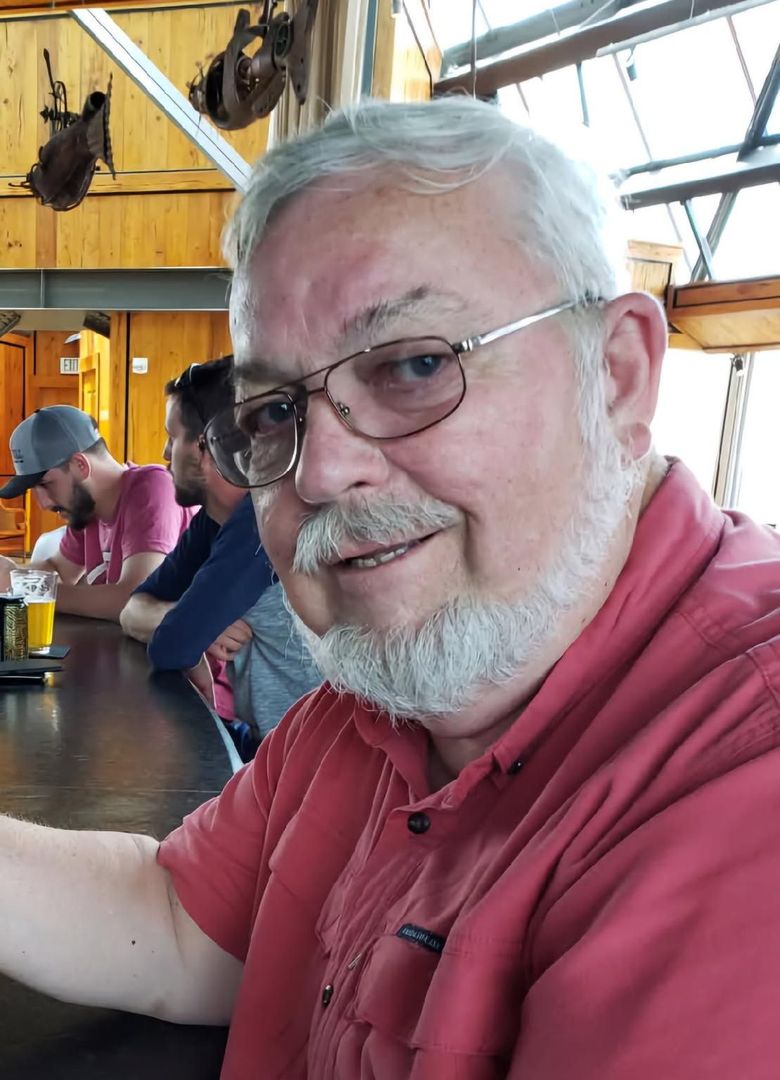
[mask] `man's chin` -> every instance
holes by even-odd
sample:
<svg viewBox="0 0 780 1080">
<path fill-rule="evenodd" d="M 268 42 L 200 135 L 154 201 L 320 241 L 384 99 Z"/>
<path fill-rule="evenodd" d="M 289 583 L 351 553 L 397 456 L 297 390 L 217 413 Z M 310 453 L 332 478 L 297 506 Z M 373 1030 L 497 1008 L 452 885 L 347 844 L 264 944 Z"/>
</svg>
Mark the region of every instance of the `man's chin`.
<svg viewBox="0 0 780 1080">
<path fill-rule="evenodd" d="M 177 504 L 181 507 L 185 508 L 203 505 L 204 501 L 204 493 L 193 489 L 183 489 L 174 483 L 174 493 Z"/>
<path fill-rule="evenodd" d="M 94 517 L 86 518 L 72 518 L 67 515 L 61 515 L 67 523 L 70 528 L 75 531 L 82 531 L 95 519 Z"/>
</svg>

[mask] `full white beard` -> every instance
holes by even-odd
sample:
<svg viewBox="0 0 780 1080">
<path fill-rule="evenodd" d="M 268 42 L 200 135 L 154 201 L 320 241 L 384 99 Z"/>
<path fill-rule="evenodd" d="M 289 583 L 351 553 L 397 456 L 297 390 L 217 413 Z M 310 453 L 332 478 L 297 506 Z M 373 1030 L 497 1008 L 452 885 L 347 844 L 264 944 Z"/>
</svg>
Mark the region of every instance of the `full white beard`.
<svg viewBox="0 0 780 1080">
<path fill-rule="evenodd" d="M 497 686 L 524 675 L 559 632 L 562 617 L 586 597 L 605 562 L 618 531 L 626 521 L 629 501 L 639 478 L 639 467 L 622 463 L 620 447 L 604 416 L 588 438 L 585 456 L 589 463 L 576 504 L 545 571 L 523 596 L 512 602 L 498 602 L 475 597 L 455 597 L 435 612 L 420 626 L 377 630 L 351 625 L 337 625 L 318 637 L 292 612 L 295 624 L 326 680 L 387 713 L 392 720 L 427 720 L 466 709 L 486 686 Z"/>
</svg>

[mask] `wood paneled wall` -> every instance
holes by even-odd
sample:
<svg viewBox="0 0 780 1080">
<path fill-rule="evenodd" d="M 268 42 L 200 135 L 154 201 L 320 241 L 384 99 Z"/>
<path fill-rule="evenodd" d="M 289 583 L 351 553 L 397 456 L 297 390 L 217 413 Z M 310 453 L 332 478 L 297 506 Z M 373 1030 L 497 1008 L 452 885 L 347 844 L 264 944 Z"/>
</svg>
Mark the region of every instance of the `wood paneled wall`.
<svg viewBox="0 0 780 1080">
<path fill-rule="evenodd" d="M 223 313 L 172 312 L 168 313 L 134 313 L 129 316 L 127 395 L 127 458 L 137 463 L 160 462 L 166 437 L 164 431 L 164 387 L 167 382 L 182 372 L 190 363 L 201 362 L 227 354 L 231 351 L 227 314 Z M 145 374 L 134 373 L 131 366 L 134 357 L 147 359 L 148 368 Z"/>
<path fill-rule="evenodd" d="M 228 184 L 201 153 L 109 58 L 70 16 L 58 16 L 0 21 L 0 53 L 7 76 L 0 122 L 0 230 L 4 266 L 11 268 L 52 267 L 77 268 L 220 265 L 219 235 L 233 197 Z M 55 77 L 66 83 L 69 109 L 80 110 L 89 91 L 107 87 L 109 72 L 113 75 L 111 130 L 117 181 L 106 174 L 97 177 L 85 202 L 76 210 L 59 214 L 37 204 L 31 195 L 9 186 L 23 178 L 36 160 L 39 146 L 48 139 L 48 127 L 38 115 L 51 98 L 41 50 L 50 49 Z M 114 13 L 117 22 L 184 94 L 200 63 L 225 48 L 240 4 L 214 7 Z M 247 160 L 253 161 L 266 149 L 268 121 L 261 121 L 242 131 L 222 133 Z"/>
<path fill-rule="evenodd" d="M 107 419 L 101 419 L 100 426 L 110 451 L 117 460 L 124 460 L 126 456 L 127 384 L 128 344 L 130 314 L 123 312 L 114 312 L 111 316 L 110 338 L 108 354 L 110 361 L 109 371 L 101 376 L 103 389 L 107 386 L 107 399 L 101 395 L 101 413 L 108 413 Z"/>
<path fill-rule="evenodd" d="M 90 196 L 77 208 L 65 213 L 57 213 L 38 204 L 30 198 L 0 197 L 0 247 L 3 268 L 12 269 L 50 268 L 69 269 L 133 268 L 224 265 L 220 250 L 220 236 L 232 198 L 229 193 L 194 193 L 130 195 L 106 197 Z"/>
<path fill-rule="evenodd" d="M 397 101 L 428 100 L 431 95 L 431 80 L 438 79 L 441 68 L 442 56 L 434 37 L 426 0 L 406 0 L 405 10 L 395 17 L 391 13 L 391 0 L 379 0 L 372 88 L 373 96 Z M 424 58 L 420 46 L 426 51 Z"/>
</svg>

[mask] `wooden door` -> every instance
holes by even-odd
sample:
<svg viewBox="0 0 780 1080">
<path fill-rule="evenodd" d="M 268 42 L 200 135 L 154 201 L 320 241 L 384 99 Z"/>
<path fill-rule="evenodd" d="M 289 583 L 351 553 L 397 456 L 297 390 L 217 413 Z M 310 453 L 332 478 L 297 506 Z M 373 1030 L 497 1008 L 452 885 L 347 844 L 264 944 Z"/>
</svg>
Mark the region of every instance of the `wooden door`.
<svg viewBox="0 0 780 1080">
<path fill-rule="evenodd" d="M 14 469 L 9 447 L 10 436 L 24 417 L 24 372 L 26 349 L 26 340 L 9 335 L 0 342 L 0 401 L 2 405 L 0 412 L 0 479 L 3 484 L 8 477 L 14 475 Z"/>
<path fill-rule="evenodd" d="M 100 423 L 100 353 L 94 352 L 87 355 L 82 355 L 79 360 L 79 408 Z"/>
<path fill-rule="evenodd" d="M 79 346 L 77 342 L 65 344 L 65 339 L 70 335 L 68 331 L 60 332 L 37 331 L 34 336 L 33 360 L 27 364 L 25 394 L 25 414 L 29 415 L 37 409 L 50 405 L 65 404 L 79 407 L 79 379 L 77 374 L 60 374 L 60 357 L 78 357 Z M 28 530 L 27 545 L 30 550 L 40 533 L 59 528 L 64 523 L 58 515 L 41 509 L 35 497 L 29 492 L 26 499 Z"/>
<path fill-rule="evenodd" d="M 164 428 L 165 399 L 164 388 L 167 382 L 177 376 L 192 363 L 201 363 L 229 353 L 231 348 L 227 312 L 197 312 L 144 312 L 131 314 L 128 339 L 129 373 L 127 384 L 128 419 L 127 434 L 127 457 L 138 464 L 162 462 L 162 450 L 166 440 Z"/>
</svg>

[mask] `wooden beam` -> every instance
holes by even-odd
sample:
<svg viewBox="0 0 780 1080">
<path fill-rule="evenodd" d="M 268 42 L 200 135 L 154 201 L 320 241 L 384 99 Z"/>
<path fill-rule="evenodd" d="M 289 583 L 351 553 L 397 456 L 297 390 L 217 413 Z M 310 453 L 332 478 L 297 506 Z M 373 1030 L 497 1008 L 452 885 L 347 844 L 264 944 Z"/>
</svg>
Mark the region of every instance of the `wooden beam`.
<svg viewBox="0 0 780 1080">
<path fill-rule="evenodd" d="M 758 148 L 742 160 L 721 158 L 685 165 L 668 167 L 654 174 L 638 174 L 630 178 L 620 189 L 621 202 L 626 209 L 634 210 L 719 193 L 738 192 L 745 188 L 780 181 L 780 146 L 766 146 Z"/>
<path fill-rule="evenodd" d="M 710 12 L 733 6 L 733 0 L 663 0 L 649 8 L 631 9 L 625 13 L 582 30 L 565 33 L 555 40 L 477 69 L 476 94 L 488 97 L 502 87 L 523 81 L 595 57 L 599 50 Z M 471 92 L 471 73 L 464 71 L 457 75 L 439 80 L 435 87 L 436 95 L 457 90 Z"/>
<path fill-rule="evenodd" d="M 497 26 L 476 39 L 477 61 L 486 60 L 580 26 L 584 22 L 603 21 L 614 16 L 618 10 L 635 5 L 639 0 L 569 0 L 508 25 Z M 446 48 L 443 57 L 443 70 L 448 71 L 467 66 L 471 63 L 471 40 Z"/>
<path fill-rule="evenodd" d="M 108 172 L 98 172 L 93 179 L 88 195 L 120 195 L 201 192 L 233 191 L 233 187 L 225 177 L 217 169 L 174 170 L 118 172 L 114 180 Z M 28 189 L 17 187 L 23 177 L 0 177 L 0 198 L 17 197 L 33 197 Z"/>
<path fill-rule="evenodd" d="M 668 296 L 667 315 L 670 326 L 692 338 L 704 351 L 749 351 L 775 349 L 780 345 L 780 277 L 726 282 L 697 283 L 671 288 Z"/>
</svg>

